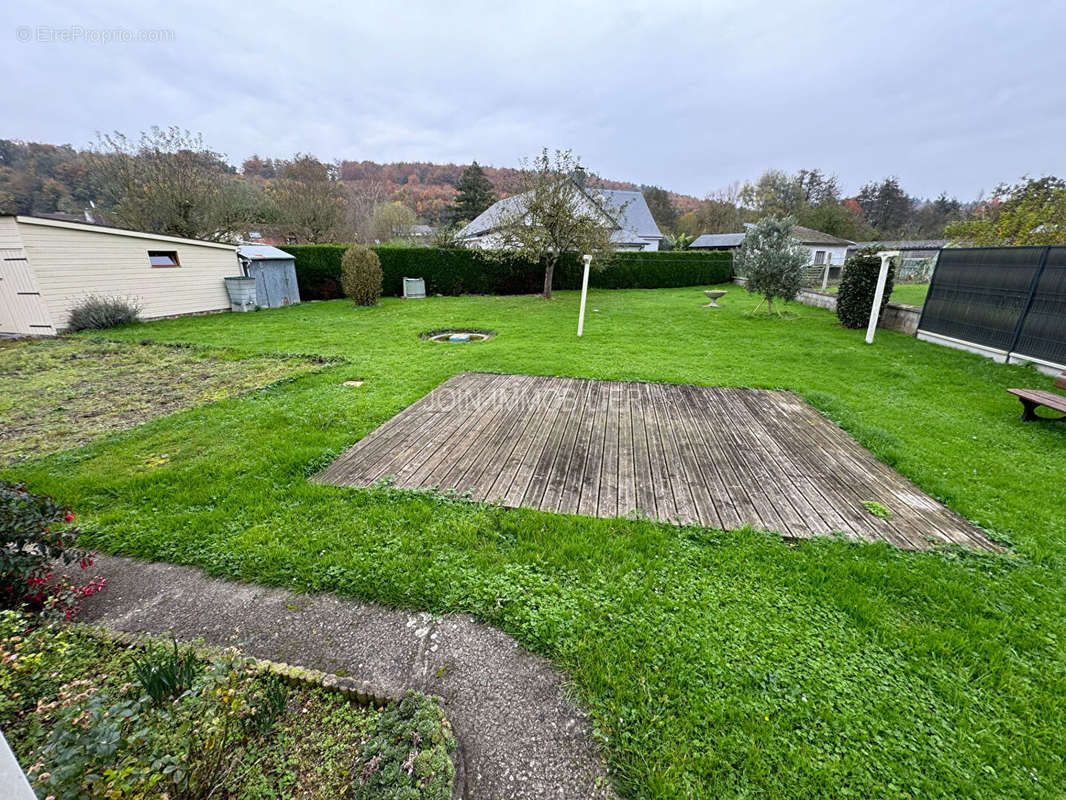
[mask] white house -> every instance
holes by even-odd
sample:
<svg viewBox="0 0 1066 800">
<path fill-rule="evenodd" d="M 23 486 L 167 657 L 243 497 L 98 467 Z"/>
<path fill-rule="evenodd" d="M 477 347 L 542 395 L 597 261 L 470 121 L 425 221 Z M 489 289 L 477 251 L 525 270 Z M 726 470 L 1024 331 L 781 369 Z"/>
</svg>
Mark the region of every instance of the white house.
<svg viewBox="0 0 1066 800">
<path fill-rule="evenodd" d="M 854 242 L 801 226 L 794 226 L 792 232 L 795 239 L 810 250 L 808 265 L 824 265 L 839 266 L 844 263 L 849 247 L 854 246 Z M 729 234 L 705 234 L 698 237 L 690 244 L 688 249 L 703 250 L 735 250 L 742 244 L 746 233 L 731 233 Z"/>
<path fill-rule="evenodd" d="M 616 249 L 624 251 L 657 251 L 663 237 L 642 194 L 638 192 L 587 187 L 581 179 L 571 178 L 578 191 L 576 197 L 583 198 L 586 213 L 601 216 L 612 231 L 611 240 Z M 502 224 L 522 210 L 528 193 L 505 198 L 494 204 L 463 228 L 457 235 L 457 239 L 468 246 L 486 249 L 498 249 L 503 245 L 498 232 Z"/>
<path fill-rule="evenodd" d="M 129 298 L 139 304 L 144 319 L 229 309 L 230 303 L 223 278 L 242 274 L 233 245 L 138 232 L 87 223 L 26 216 L 0 216 L 0 334 L 52 335 L 68 327 L 70 310 L 89 295 Z"/>
</svg>

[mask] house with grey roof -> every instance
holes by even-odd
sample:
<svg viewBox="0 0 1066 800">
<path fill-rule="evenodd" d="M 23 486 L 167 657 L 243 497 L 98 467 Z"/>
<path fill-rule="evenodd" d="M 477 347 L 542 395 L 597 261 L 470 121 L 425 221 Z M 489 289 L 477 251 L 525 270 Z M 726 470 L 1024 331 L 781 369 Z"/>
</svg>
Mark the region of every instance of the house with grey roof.
<svg viewBox="0 0 1066 800">
<path fill-rule="evenodd" d="M 569 178 L 575 185 L 588 213 L 602 216 L 606 225 L 611 227 L 611 242 L 618 251 L 657 251 L 663 237 L 641 192 L 606 189 L 586 186 L 583 180 Z M 488 249 L 497 249 L 503 246 L 500 229 L 522 211 L 527 194 L 519 194 L 499 200 L 457 233 L 457 239 L 467 246 Z"/>
<path fill-rule="evenodd" d="M 941 250 L 949 245 L 949 241 L 942 239 L 930 239 L 928 240 L 892 240 L 861 242 L 854 243 L 849 249 L 849 254 L 858 250 L 873 247 L 882 250 L 900 250 L 901 262 L 897 272 L 897 280 L 905 280 L 922 282 L 930 279 Z"/>
<path fill-rule="evenodd" d="M 809 266 L 823 266 L 827 265 L 839 267 L 844 263 L 849 248 L 855 244 L 851 241 L 812 229 L 796 225 L 792 231 L 793 237 L 810 251 Z M 729 233 L 727 234 L 705 234 L 698 237 L 688 246 L 689 250 L 734 250 L 740 247 L 747 233 Z M 831 269 L 831 273 L 840 271 Z M 746 227 L 752 227 L 750 223 Z"/>
</svg>

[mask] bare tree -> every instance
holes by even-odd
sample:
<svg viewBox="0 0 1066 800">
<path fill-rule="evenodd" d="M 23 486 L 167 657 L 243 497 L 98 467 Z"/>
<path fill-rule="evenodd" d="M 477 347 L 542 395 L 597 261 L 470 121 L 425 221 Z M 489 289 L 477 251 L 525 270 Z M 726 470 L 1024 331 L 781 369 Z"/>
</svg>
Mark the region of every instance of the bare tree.
<svg viewBox="0 0 1066 800">
<path fill-rule="evenodd" d="M 175 127 L 155 128 L 143 133 L 135 146 L 121 133 L 98 135 L 98 143 L 90 158 L 90 167 L 110 214 L 118 224 L 133 229 L 207 240 L 229 239 L 240 227 L 264 217 L 267 203 L 261 190 L 237 177 L 222 155 L 206 148 L 201 136 Z"/>
<path fill-rule="evenodd" d="M 523 192 L 507 201 L 492 232 L 498 252 L 517 251 L 533 260 L 543 261 L 545 268 L 543 296 L 551 300 L 553 274 L 561 256 L 568 252 L 598 255 L 597 264 L 603 267 L 603 259 L 613 251 L 611 239 L 613 232 L 624 225 L 625 207 L 607 209 L 594 198 L 594 190 L 586 189 L 587 174 L 570 150 L 555 151 L 552 155 L 545 147 L 537 157 L 522 162 L 521 184 Z"/>
<path fill-rule="evenodd" d="M 313 243 L 319 243 L 333 238 L 337 233 L 344 216 L 346 202 L 334 167 L 320 162 L 312 156 L 297 154 L 292 161 L 281 163 L 280 178 L 274 181 L 269 190 L 278 207 L 279 220 L 289 237 Z"/>
<path fill-rule="evenodd" d="M 376 209 L 388 201 L 390 194 L 388 183 L 383 180 L 370 178 L 353 181 L 342 181 L 346 198 L 345 216 L 342 225 L 342 232 L 345 237 L 353 241 L 370 242 L 373 238 L 371 222 Z"/>
</svg>

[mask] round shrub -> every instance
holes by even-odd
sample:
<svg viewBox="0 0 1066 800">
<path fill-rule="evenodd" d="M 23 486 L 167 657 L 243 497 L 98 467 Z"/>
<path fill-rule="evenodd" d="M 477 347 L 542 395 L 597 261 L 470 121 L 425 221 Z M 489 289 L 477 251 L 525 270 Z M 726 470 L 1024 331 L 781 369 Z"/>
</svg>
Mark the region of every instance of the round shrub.
<svg viewBox="0 0 1066 800">
<path fill-rule="evenodd" d="M 378 255 L 367 247 L 359 245 L 353 245 L 346 250 L 341 261 L 341 283 L 345 295 L 352 299 L 356 305 L 371 306 L 378 304 L 382 291 L 383 275 Z"/>
<path fill-rule="evenodd" d="M 135 301 L 126 298 L 94 296 L 87 296 L 71 309 L 67 328 L 71 331 L 77 331 L 91 329 L 104 329 L 137 321 L 141 308 Z"/>
<path fill-rule="evenodd" d="M 863 328 L 868 325 L 881 265 L 881 261 L 876 248 L 865 248 L 850 256 L 845 263 L 837 300 L 837 315 L 842 325 L 847 328 Z M 881 306 L 878 319 L 883 314 L 892 292 L 895 270 L 894 258 L 890 263 Z"/>
</svg>

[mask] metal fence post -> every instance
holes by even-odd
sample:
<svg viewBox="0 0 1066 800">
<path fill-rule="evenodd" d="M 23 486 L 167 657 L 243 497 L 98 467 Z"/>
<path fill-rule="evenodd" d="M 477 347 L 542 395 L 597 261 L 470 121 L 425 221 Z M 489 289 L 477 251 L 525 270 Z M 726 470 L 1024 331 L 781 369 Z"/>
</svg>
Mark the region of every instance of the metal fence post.
<svg viewBox="0 0 1066 800">
<path fill-rule="evenodd" d="M 1042 254 L 1032 279 L 1027 299 L 1016 324 L 1010 344 L 1006 349 L 1008 361 L 1015 350 L 1026 320 L 1030 311 L 1041 278 L 1046 266 L 1051 246 L 1045 246 Z"/>
</svg>

